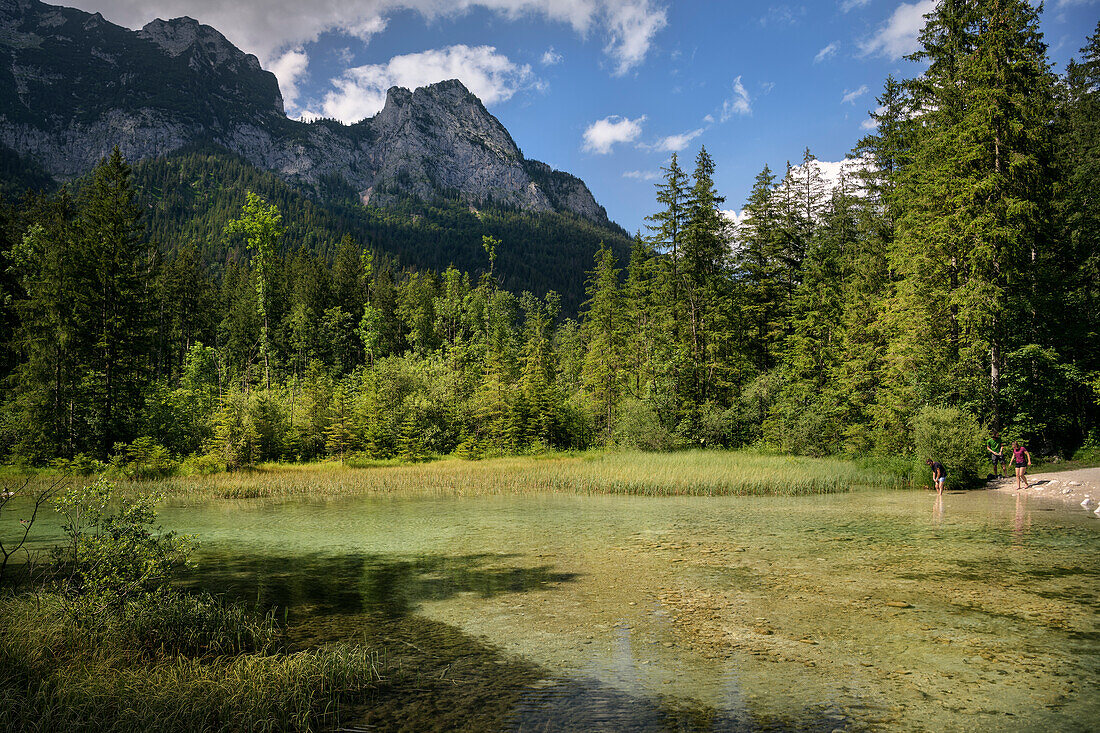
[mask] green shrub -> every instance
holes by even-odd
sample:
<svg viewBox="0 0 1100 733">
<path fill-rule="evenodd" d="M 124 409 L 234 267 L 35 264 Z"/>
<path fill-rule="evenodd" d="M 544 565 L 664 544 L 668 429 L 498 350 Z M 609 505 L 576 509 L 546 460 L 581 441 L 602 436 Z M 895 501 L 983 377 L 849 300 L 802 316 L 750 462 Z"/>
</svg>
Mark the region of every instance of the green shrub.
<svg viewBox="0 0 1100 733">
<path fill-rule="evenodd" d="M 924 406 L 911 420 L 914 457 L 913 475 L 917 477 L 919 484 L 926 479 L 930 484 L 930 470 L 924 462 L 929 459 L 943 463 L 948 475 L 947 486 L 954 488 L 969 488 L 974 486 L 985 473 L 986 464 L 984 445 L 985 432 L 974 415 L 956 408 Z"/>
<path fill-rule="evenodd" d="M 139 437 L 129 444 L 119 443 L 115 444 L 109 467 L 112 474 L 134 479 L 144 479 L 161 478 L 173 474 L 180 465 L 172 457 L 168 450 L 149 437 Z"/>
<path fill-rule="evenodd" d="M 151 495 L 117 498 L 112 484 L 102 477 L 93 484 L 69 489 L 56 499 L 55 508 L 63 517 L 62 527 L 67 539 L 66 543 L 54 549 L 53 556 L 63 578 L 62 593 L 72 601 L 74 614 L 82 616 L 100 614 L 107 608 L 116 608 L 128 601 L 157 592 L 167 583 L 171 570 L 186 563 L 191 547 L 189 538 L 154 529 L 156 496 Z"/>
<path fill-rule="evenodd" d="M 675 436 L 662 425 L 652 407 L 644 401 L 635 399 L 626 399 L 620 404 L 619 413 L 612 433 L 614 444 L 624 447 L 648 451 L 661 451 L 670 450 L 677 446 Z"/>
<path fill-rule="evenodd" d="M 187 458 L 180 464 L 179 473 L 186 475 L 208 475 L 221 472 L 227 468 L 221 456 L 214 453 L 200 453 Z"/>
<path fill-rule="evenodd" d="M 63 473 L 84 476 L 102 473 L 106 470 L 107 464 L 83 453 L 78 453 L 71 459 L 59 458 L 54 460 L 50 465 Z"/>
</svg>

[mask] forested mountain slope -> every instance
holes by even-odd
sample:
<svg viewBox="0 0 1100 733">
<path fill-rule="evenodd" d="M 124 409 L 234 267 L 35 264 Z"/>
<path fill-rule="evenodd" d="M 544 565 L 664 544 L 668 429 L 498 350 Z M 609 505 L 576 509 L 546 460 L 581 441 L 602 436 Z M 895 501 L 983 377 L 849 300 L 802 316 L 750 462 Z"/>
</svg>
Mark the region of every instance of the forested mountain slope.
<svg viewBox="0 0 1100 733">
<path fill-rule="evenodd" d="M 385 208 L 363 205 L 356 200 L 355 191 L 335 179 L 322 180 L 323 195 L 318 199 L 225 151 L 207 146 L 140 163 L 134 168 L 135 182 L 144 203 L 146 224 L 152 236 L 166 251 L 193 244 L 217 270 L 229 259 L 245 256 L 224 232 L 226 223 L 238 215 L 247 191 L 253 191 L 279 207 L 288 225 L 280 246 L 287 253 L 302 247 L 330 259 L 346 235 L 360 246 L 393 256 L 401 266 L 441 271 L 451 266 L 474 274 L 489 268 L 481 237 L 490 235 L 500 240 L 494 272 L 503 287 L 518 292 L 529 290 L 540 295 L 552 290 L 561 294 L 564 312 L 574 314 L 583 300 L 584 277 L 602 240 L 624 259 L 630 243 L 622 229 L 603 227 L 574 214 L 549 212 L 533 213 L 495 207 L 482 210 L 454 201 L 440 200 L 430 203 L 407 196 L 395 199 Z"/>
<path fill-rule="evenodd" d="M 575 311 L 582 299 L 583 275 L 602 239 L 623 257 L 628 247 L 626 233 L 611 222 L 580 179 L 525 157 L 504 127 L 460 81 L 450 80 L 414 90 L 392 88 L 380 113 L 351 126 L 327 119 L 308 123 L 287 119 L 276 79 L 214 29 L 187 18 L 153 21 L 137 33 L 110 23 L 98 15 L 28 0 L 0 0 L 0 193 L 14 195 L 25 189 L 80 179 L 117 146 L 128 161 L 137 163 L 135 184 L 145 198 L 152 231 L 166 251 L 194 242 L 214 263 L 225 258 L 221 229 L 251 188 L 280 205 L 294 225 L 282 243 L 287 248 L 307 247 L 325 253 L 346 234 L 364 246 L 392 253 L 403 266 L 440 270 L 451 264 L 473 272 L 488 265 L 480 244 L 482 234 L 501 240 L 498 275 L 507 287 L 520 291 L 560 291 L 566 311 Z"/>
</svg>

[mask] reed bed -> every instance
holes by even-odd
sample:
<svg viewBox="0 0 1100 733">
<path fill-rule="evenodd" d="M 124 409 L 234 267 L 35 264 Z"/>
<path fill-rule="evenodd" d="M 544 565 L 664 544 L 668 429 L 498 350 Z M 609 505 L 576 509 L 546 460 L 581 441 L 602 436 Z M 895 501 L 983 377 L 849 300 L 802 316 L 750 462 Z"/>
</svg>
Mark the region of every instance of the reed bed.
<svg viewBox="0 0 1100 733">
<path fill-rule="evenodd" d="M 512 495 L 549 493 L 641 495 L 645 496 L 808 495 L 868 488 L 894 488 L 908 485 L 904 475 L 886 466 L 875 466 L 838 459 L 823 459 L 700 450 L 671 453 L 623 452 L 541 457 L 510 457 L 478 461 L 448 459 L 430 463 L 356 468 L 335 463 L 267 466 L 253 471 L 197 477 L 166 478 L 157 482 L 158 489 L 177 499 L 242 498 L 358 494 L 447 496 Z"/>
</svg>

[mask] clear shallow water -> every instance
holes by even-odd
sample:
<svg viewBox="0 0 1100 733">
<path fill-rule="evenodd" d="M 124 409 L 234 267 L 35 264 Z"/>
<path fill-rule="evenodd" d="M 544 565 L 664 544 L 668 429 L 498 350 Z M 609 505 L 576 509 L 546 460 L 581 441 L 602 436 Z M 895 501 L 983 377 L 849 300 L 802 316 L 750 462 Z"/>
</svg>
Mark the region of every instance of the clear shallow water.
<svg viewBox="0 0 1100 733">
<path fill-rule="evenodd" d="M 221 502 L 161 509 L 163 525 L 201 538 L 193 584 L 287 609 L 293 643 L 303 646 L 347 639 L 381 649 L 392 681 L 362 714 L 362 725 L 380 729 L 561 730 L 1096 730 L 1100 724 L 1099 521 L 1086 512 L 990 492 L 945 495 L 941 505 L 923 492 L 881 492 L 806 498 L 669 498 L 544 496 L 455 499 L 370 498 Z"/>
</svg>

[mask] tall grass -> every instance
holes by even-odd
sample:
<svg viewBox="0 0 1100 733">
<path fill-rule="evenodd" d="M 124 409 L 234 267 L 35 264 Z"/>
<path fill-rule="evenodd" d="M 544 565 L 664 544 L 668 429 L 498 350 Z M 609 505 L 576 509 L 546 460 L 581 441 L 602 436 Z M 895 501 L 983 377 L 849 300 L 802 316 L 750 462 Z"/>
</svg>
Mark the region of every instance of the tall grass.
<svg viewBox="0 0 1100 733">
<path fill-rule="evenodd" d="M 336 463 L 268 466 L 255 471 L 199 477 L 171 478 L 158 482 L 158 488 L 177 498 L 252 498 L 302 495 L 403 494 L 442 496 L 508 495 L 552 492 L 582 494 L 623 494 L 657 496 L 686 495 L 803 495 L 871 488 L 901 487 L 909 483 L 904 471 L 891 464 L 858 463 L 853 461 L 699 450 L 673 453 L 622 452 L 543 457 L 510 457 L 479 461 L 446 460 L 424 464 L 377 466 L 354 468 Z"/>
<path fill-rule="evenodd" d="M 59 596 L 47 593 L 0 599 L 0 731 L 314 731 L 337 726 L 348 704 L 358 701 L 380 678 L 376 656 L 358 646 L 336 646 L 294 653 L 280 653 L 271 646 L 276 630 L 270 617 L 245 619 L 239 610 L 206 597 L 196 599 L 172 593 L 161 600 L 169 607 L 158 615 L 138 608 L 133 618 L 117 617 L 96 628 L 74 622 Z M 149 632 L 169 632 L 167 643 L 148 645 Z"/>
</svg>

